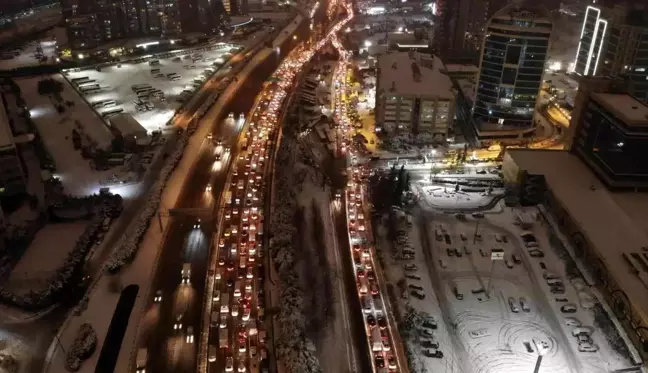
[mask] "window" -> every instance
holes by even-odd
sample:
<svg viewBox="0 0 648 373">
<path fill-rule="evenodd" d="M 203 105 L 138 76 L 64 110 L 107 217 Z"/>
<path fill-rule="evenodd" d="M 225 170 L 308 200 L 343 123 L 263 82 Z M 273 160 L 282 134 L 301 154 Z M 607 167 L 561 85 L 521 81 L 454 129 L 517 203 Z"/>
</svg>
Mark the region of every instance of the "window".
<svg viewBox="0 0 648 373">
<path fill-rule="evenodd" d="M 509 45 L 507 48 L 506 58 L 505 63 L 508 64 L 515 64 L 515 65 L 519 64 L 521 50 L 520 46 Z"/>
<path fill-rule="evenodd" d="M 511 85 L 514 85 L 516 80 L 517 70 L 518 69 L 512 68 L 504 68 L 502 74 L 501 84 Z"/>
</svg>

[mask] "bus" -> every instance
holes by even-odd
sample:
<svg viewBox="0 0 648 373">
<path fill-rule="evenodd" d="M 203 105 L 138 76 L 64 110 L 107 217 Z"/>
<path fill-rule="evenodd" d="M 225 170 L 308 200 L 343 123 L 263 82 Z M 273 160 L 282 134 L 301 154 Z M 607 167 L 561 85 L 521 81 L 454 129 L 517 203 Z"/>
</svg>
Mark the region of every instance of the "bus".
<svg viewBox="0 0 648 373">
<path fill-rule="evenodd" d="M 80 92 L 85 95 L 86 94 L 95 93 L 101 90 L 101 89 L 98 84 L 95 86 L 89 87 L 85 87 L 80 89 Z"/>
<path fill-rule="evenodd" d="M 78 83 L 77 84 L 78 87 L 82 87 L 86 86 L 90 84 L 96 83 L 96 80 L 88 80 Z"/>
<path fill-rule="evenodd" d="M 79 84 L 86 81 L 90 80 L 91 79 L 87 76 L 83 77 L 82 77 L 71 79 L 70 81 L 74 84 Z"/>
</svg>

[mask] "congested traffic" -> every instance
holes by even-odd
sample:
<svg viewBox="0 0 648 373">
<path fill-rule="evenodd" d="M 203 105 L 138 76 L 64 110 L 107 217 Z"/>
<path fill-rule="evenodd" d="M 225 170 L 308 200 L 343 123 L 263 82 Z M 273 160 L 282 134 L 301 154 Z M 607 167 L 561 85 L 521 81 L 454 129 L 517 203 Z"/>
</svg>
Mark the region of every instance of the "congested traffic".
<svg viewBox="0 0 648 373">
<path fill-rule="evenodd" d="M 357 287 L 357 292 L 364 318 L 366 334 L 370 352 L 373 371 L 378 373 L 391 372 L 399 372 L 401 366 L 398 355 L 394 347 L 392 330 L 396 330 L 391 324 L 381 290 L 374 258 L 374 251 L 371 245 L 373 241 L 363 185 L 364 172 L 363 168 L 355 165 L 357 159 L 352 148 L 348 149 L 349 140 L 352 135 L 351 128 L 351 122 L 347 115 L 347 102 L 346 97 L 348 78 L 347 74 L 349 54 L 337 37 L 333 37 L 331 42 L 339 52 L 341 58 L 337 69 L 334 75 L 335 93 L 334 102 L 337 130 L 341 132 L 343 140 L 338 144 L 340 153 L 347 156 L 351 165 L 348 169 L 349 180 L 345 193 L 348 233 Z M 352 9 L 348 7 L 352 17 Z"/>
<path fill-rule="evenodd" d="M 264 292 L 263 241 L 265 215 L 264 210 L 266 183 L 271 166 L 270 157 L 280 122 L 281 115 L 288 93 L 294 87 L 295 79 L 305 64 L 340 26 L 335 25 L 330 34 L 311 48 L 299 46 L 287 56 L 260 94 L 260 98 L 246 124 L 246 128 L 237 151 L 232 152 L 232 173 L 223 195 L 223 207 L 216 251 L 217 264 L 208 307 L 211 311 L 209 332 L 207 338 L 207 372 L 256 372 L 267 365 L 267 335 L 263 321 L 265 296 Z M 214 164 L 212 169 L 219 169 L 222 165 Z"/>
</svg>

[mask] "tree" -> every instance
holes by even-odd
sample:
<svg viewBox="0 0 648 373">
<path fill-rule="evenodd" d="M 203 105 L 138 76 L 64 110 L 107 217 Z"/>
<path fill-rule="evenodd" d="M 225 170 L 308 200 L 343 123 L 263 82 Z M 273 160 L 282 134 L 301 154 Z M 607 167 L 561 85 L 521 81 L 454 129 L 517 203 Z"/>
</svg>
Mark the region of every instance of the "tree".
<svg viewBox="0 0 648 373">
<path fill-rule="evenodd" d="M 39 80 L 37 88 L 39 94 L 41 95 L 56 94 L 60 94 L 63 90 L 63 84 L 60 82 L 51 78 L 47 79 Z"/>
</svg>

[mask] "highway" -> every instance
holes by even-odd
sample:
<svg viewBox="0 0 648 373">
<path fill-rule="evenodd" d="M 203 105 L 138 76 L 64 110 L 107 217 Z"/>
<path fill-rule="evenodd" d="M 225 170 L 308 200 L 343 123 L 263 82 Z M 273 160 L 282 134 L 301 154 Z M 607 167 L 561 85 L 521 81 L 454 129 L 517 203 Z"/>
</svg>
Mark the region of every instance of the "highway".
<svg viewBox="0 0 648 373">
<path fill-rule="evenodd" d="M 152 288 L 161 291 L 162 300 L 159 304 L 150 299 L 150 310 L 155 315 L 156 321 L 149 330 L 145 330 L 138 346 L 147 348 L 149 357 L 147 369 L 156 372 L 196 372 L 198 368 L 197 353 L 202 327 L 202 308 L 204 301 L 207 269 L 210 250 L 219 244 L 212 239 L 217 229 L 217 222 L 205 219 L 195 228 L 199 218 L 189 215 L 174 215 L 162 248 Z M 212 142 L 222 141 L 218 151 L 222 160 L 216 163 L 216 150 L 203 152 L 183 187 L 176 206 L 168 206 L 182 209 L 199 208 L 213 209 L 223 195 L 231 160 L 239 156 L 237 144 L 243 121 L 238 121 L 238 114 L 248 114 L 255 103 L 256 94 L 290 51 L 310 34 L 308 22 L 303 22 L 296 30 L 296 40 L 288 37 L 274 57 L 270 57 L 243 82 L 237 92 L 224 107 L 219 117 L 213 119 Z M 235 254 L 227 260 L 225 268 L 235 266 L 228 273 L 231 287 L 237 284 L 240 258 Z M 226 324 L 232 347 L 239 348 L 234 337 L 238 325 L 231 318 Z M 233 237 L 230 225 L 243 228 L 242 216 L 232 217 L 229 226 L 229 237 Z M 214 366 L 209 366 L 209 371 L 220 372 L 226 362 L 222 354 Z M 182 271 L 185 263 L 190 265 L 189 284 L 182 284 Z M 227 289 L 228 281 L 223 278 L 221 292 Z M 180 314 L 182 325 L 174 331 Z M 189 327 L 193 328 L 193 344 L 189 335 Z M 249 305 L 254 310 L 255 300 L 250 299 Z M 237 231 L 236 238 L 238 246 L 241 235 Z M 235 113 L 235 118 L 228 118 L 228 113 Z M 227 238 L 231 247 L 234 238 Z M 232 163 L 233 170 L 241 165 Z M 242 317 L 243 310 L 241 309 L 238 317 Z M 249 186 L 244 183 L 244 190 Z M 252 281 L 258 280 L 253 276 Z M 228 154 L 226 148 L 231 150 Z"/>
</svg>

